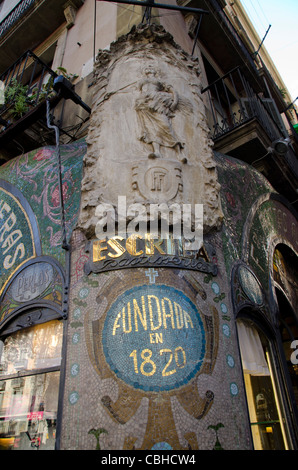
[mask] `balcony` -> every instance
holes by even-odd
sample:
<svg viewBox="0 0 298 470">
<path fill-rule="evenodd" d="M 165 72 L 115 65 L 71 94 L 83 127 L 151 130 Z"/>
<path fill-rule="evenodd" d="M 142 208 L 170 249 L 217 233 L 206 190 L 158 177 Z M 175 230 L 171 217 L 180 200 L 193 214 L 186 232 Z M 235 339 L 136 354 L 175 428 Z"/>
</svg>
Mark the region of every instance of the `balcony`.
<svg viewBox="0 0 298 470">
<path fill-rule="evenodd" d="M 0 24 L 0 38 L 6 34 L 11 27 L 32 7 L 33 7 L 34 3 L 36 3 L 36 0 L 22 0 L 16 5 L 4 19 Z"/>
<path fill-rule="evenodd" d="M 225 73 L 237 66 L 241 65 L 245 65 L 250 82 L 253 83 L 254 88 L 260 90 L 262 86 L 258 73 L 257 65 L 252 54 L 247 48 L 245 44 L 234 28 L 231 22 L 225 13 L 223 9 L 225 5 L 225 0 L 177 0 L 177 4 L 182 6 L 198 8 L 209 10 L 210 14 L 204 15 L 201 22 L 194 16 L 195 21 L 200 25 L 198 31 L 198 45 L 201 50 L 202 55 L 210 56 L 216 64 L 218 64 L 223 73 Z M 191 27 L 195 29 L 189 31 L 190 36 L 194 39 L 197 31 L 195 26 Z"/>
<path fill-rule="evenodd" d="M 211 84 L 201 91 L 203 93 L 207 92 L 213 122 L 212 127 L 212 136 L 214 140 L 220 139 L 221 137 L 251 120 L 257 119 L 262 126 L 270 142 L 282 137 L 287 138 L 287 131 L 274 101 L 270 98 L 260 98 L 254 91 L 245 78 L 239 67 L 236 68 L 216 80 Z"/>
<path fill-rule="evenodd" d="M 64 69 L 58 69 L 59 75 L 30 50 L 24 54 L 0 76 L 0 80 L 4 86 L 3 101 L 0 93 L 0 164 L 22 153 L 47 145 L 56 145 L 56 135 L 52 127 L 53 123 L 59 130 L 59 135 L 65 137 L 67 143 L 80 138 L 79 134 L 85 128 L 91 112 L 90 108 L 75 91 L 75 87 L 71 82 L 76 76 L 69 76 Z M 84 79 L 75 86 L 80 91 L 84 91 Z M 65 115 L 71 117 L 70 125 L 65 124 L 64 119 Z M 46 103 L 49 102 L 49 110 Z M 81 111 L 77 108 L 79 104 Z"/>
<path fill-rule="evenodd" d="M 294 150 L 295 146 L 291 144 L 283 155 L 267 150 L 273 148 L 275 142 L 281 139 L 290 142 L 290 133 L 292 127 L 280 113 L 273 99 L 260 93 L 255 92 L 239 67 L 238 66 L 223 76 L 217 78 L 201 92 L 208 95 L 208 117 L 211 134 L 214 141 L 214 149 L 218 151 L 242 160 L 254 166 L 265 175 L 276 190 L 282 194 L 291 202 L 297 199 L 298 177 L 298 166 L 297 157 Z M 292 139 L 298 140 L 295 132 L 291 134 Z"/>
<path fill-rule="evenodd" d="M 33 50 L 46 40 L 63 25 L 66 25 L 66 20 L 64 12 L 66 0 L 20 0 L 17 4 L 0 23 L 0 74 L 2 73 L 27 50 Z M 78 8 L 84 3 L 83 0 L 72 0 L 73 5 Z"/>
<path fill-rule="evenodd" d="M 31 51 L 27 51 L 10 67 L 0 76 L 0 79 L 4 85 L 5 89 L 4 96 L 5 101 L 0 108 L 0 144 L 2 159 L 7 155 L 7 159 L 12 157 L 20 153 L 20 148 L 27 149 L 31 149 L 43 145 L 49 145 L 54 143 L 53 137 L 46 125 L 46 101 L 48 98 L 53 106 L 60 98 L 53 90 L 53 83 L 57 75 L 53 70 L 44 63 Z"/>
</svg>

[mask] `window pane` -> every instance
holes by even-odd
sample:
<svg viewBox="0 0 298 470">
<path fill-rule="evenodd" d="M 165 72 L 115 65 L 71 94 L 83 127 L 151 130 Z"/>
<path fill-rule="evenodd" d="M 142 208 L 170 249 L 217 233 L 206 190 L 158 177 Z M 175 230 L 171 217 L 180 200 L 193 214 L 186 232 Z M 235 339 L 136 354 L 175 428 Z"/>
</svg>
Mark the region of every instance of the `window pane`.
<svg viewBox="0 0 298 470">
<path fill-rule="evenodd" d="M 249 402 L 250 415 L 254 445 L 256 450 L 284 450 L 285 448 L 279 416 L 276 404 L 276 397 L 275 397 L 270 376 L 256 376 L 245 374 L 245 381 L 247 394 L 250 398 Z"/>
<path fill-rule="evenodd" d="M 268 351 L 269 345 L 267 338 L 251 324 L 239 321 L 237 325 L 245 384 L 253 440 L 255 450 L 283 450 L 287 448 L 287 442 L 283 423 L 284 419 L 276 390 L 275 381 L 272 372 L 272 367 Z"/>
<path fill-rule="evenodd" d="M 14 374 L 23 370 L 31 370 L 59 366 L 61 362 L 61 352 L 63 329 L 62 321 L 54 320 L 53 321 L 21 330 L 9 336 L 2 344 L 2 351 L 0 367 L 0 376 Z"/>
<path fill-rule="evenodd" d="M 49 450 L 55 447 L 57 411 L 59 381 L 60 371 L 49 373 L 11 379 L 0 381 L 0 450 Z"/>
</svg>

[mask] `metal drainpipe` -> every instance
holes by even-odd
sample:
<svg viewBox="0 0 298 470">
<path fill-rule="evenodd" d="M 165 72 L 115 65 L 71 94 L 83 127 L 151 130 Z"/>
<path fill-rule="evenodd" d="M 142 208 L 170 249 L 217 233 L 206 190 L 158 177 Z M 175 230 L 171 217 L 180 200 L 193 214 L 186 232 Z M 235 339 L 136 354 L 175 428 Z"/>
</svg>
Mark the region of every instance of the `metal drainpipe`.
<svg viewBox="0 0 298 470">
<path fill-rule="evenodd" d="M 54 129 L 56 141 L 56 152 L 58 167 L 58 176 L 59 190 L 61 214 L 62 230 L 62 247 L 66 252 L 66 266 L 64 290 L 62 310 L 62 317 L 66 322 L 68 318 L 68 308 L 70 277 L 70 247 L 67 242 L 66 234 L 65 215 L 62 182 L 62 171 L 59 136 L 59 128 L 56 126 L 50 123 L 50 105 L 49 100 L 46 100 L 47 109 L 46 110 L 47 125 L 49 129 Z M 62 417 L 63 402 L 64 400 L 63 391 L 65 383 L 66 354 L 67 336 L 66 332 L 68 328 L 64 328 L 63 339 L 63 350 L 64 352 L 62 357 L 60 374 L 61 374 L 59 389 L 58 412 L 58 416 L 59 418 L 57 422 L 56 437 L 55 450 L 59 450 L 61 437 Z"/>
<path fill-rule="evenodd" d="M 59 133 L 59 129 L 57 126 L 50 123 L 50 107 L 49 100 L 46 100 L 47 110 L 47 125 L 49 129 L 54 129 L 55 133 L 56 143 L 56 153 L 58 165 L 58 178 L 59 188 L 60 204 L 61 210 L 62 232 L 63 233 L 62 240 L 62 248 L 68 251 L 69 250 L 69 246 L 67 242 L 66 233 L 65 217 L 64 204 L 63 192 L 62 181 L 62 174 L 61 157 L 60 152 Z"/>
</svg>

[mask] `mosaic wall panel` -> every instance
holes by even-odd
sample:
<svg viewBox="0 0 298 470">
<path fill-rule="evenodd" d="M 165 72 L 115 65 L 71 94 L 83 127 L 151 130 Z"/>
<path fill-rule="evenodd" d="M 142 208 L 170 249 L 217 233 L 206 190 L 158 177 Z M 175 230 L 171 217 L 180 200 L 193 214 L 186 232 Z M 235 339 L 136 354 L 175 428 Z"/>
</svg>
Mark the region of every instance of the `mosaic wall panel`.
<svg viewBox="0 0 298 470">
<path fill-rule="evenodd" d="M 241 258 L 242 240 L 245 223 L 252 206 L 258 198 L 273 191 L 272 187 L 266 179 L 257 171 L 250 166 L 234 158 L 215 152 L 215 157 L 217 164 L 218 177 L 221 185 L 221 201 L 224 214 L 224 224 L 222 232 L 225 261 L 228 272 L 230 272 L 235 259 Z"/>
<path fill-rule="evenodd" d="M 212 449 L 216 448 L 231 449 L 249 448 L 248 430 L 231 303 L 222 256 L 218 256 L 220 272 L 217 276 L 206 273 L 191 272 L 186 270 L 159 268 L 136 268 L 96 274 L 84 275 L 84 265 L 88 258 L 83 243 L 72 254 L 72 292 L 68 332 L 68 347 L 61 447 L 67 449 Z"/>
<path fill-rule="evenodd" d="M 298 254 L 298 246 L 297 235 L 298 223 L 296 218 L 289 208 L 287 201 L 277 194 L 267 180 L 258 172 L 249 165 L 230 157 L 215 152 L 219 179 L 221 184 L 221 199 L 225 222 L 222 231 L 223 251 L 227 272 L 232 276 L 232 269 L 239 260 L 251 268 L 254 274 L 264 290 L 268 304 L 271 294 L 271 283 L 273 279 L 273 258 L 275 245 L 282 242 Z M 255 306 L 259 306 L 258 302 L 252 302 Z M 251 296 L 256 293 L 252 289 Z"/>
<path fill-rule="evenodd" d="M 43 254 L 55 257 L 60 263 L 64 265 L 64 254 L 61 248 L 62 233 L 59 194 L 57 163 L 56 151 L 55 147 L 43 147 L 16 158 L 1 166 L 0 173 L 0 179 L 5 180 L 20 191 L 30 206 L 38 222 L 39 235 L 42 240 L 42 248 Z M 61 146 L 61 152 L 63 183 L 63 191 L 65 207 L 67 237 L 69 238 L 75 225 L 80 201 L 80 184 L 82 177 L 82 162 L 86 149 L 86 144 L 83 140 L 76 143 Z"/>
<path fill-rule="evenodd" d="M 273 265 L 274 247 L 279 243 L 283 243 L 289 247 L 298 254 L 298 240 L 297 236 L 298 230 L 298 222 L 293 213 L 289 210 L 285 204 L 278 200 L 271 199 L 265 201 L 258 207 L 248 232 L 246 246 L 243 246 L 247 250 L 243 254 L 266 289 L 269 289 L 269 272 L 272 280 L 273 274 Z"/>
</svg>

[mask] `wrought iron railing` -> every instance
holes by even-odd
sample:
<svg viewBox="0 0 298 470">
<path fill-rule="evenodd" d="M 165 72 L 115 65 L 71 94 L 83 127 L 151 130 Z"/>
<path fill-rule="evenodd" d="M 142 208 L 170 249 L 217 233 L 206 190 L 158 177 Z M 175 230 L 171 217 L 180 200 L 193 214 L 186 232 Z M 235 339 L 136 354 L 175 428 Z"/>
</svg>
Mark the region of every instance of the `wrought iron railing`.
<svg viewBox="0 0 298 470">
<path fill-rule="evenodd" d="M 13 25 L 36 1 L 37 0 L 21 0 L 0 23 L 0 37 L 6 33 Z"/>
<path fill-rule="evenodd" d="M 54 80 L 58 75 L 29 49 L 10 67 L 0 76 L 0 79 L 4 85 L 5 92 L 4 93 L 5 102 L 0 108 L 0 116 L 2 124 L 6 121 L 9 125 L 9 117 L 14 121 L 21 117 L 40 103 L 48 98 L 53 91 L 53 84 Z"/>
<path fill-rule="evenodd" d="M 258 120 L 272 141 L 281 137 L 286 138 L 288 134 L 278 110 L 273 99 L 267 98 L 260 98 L 254 91 L 244 76 L 239 67 L 237 67 L 215 81 L 203 90 L 202 93 L 207 91 L 212 118 L 212 129 L 213 139 L 215 140 L 254 118 Z"/>
<path fill-rule="evenodd" d="M 289 134 L 285 126 L 281 116 L 273 99 L 261 97 L 256 94 L 244 76 L 239 67 L 237 67 L 208 86 L 201 91 L 208 94 L 212 121 L 211 128 L 212 137 L 215 142 L 221 137 L 233 131 L 243 125 L 253 120 L 257 120 L 262 127 L 273 144 L 276 140 L 289 140 Z M 288 150 L 283 157 L 288 167 L 296 178 L 298 177 L 298 162 L 297 157 L 291 145 L 289 145 Z"/>
</svg>

